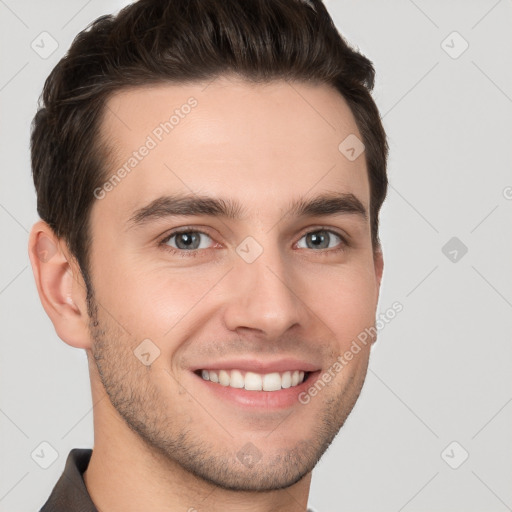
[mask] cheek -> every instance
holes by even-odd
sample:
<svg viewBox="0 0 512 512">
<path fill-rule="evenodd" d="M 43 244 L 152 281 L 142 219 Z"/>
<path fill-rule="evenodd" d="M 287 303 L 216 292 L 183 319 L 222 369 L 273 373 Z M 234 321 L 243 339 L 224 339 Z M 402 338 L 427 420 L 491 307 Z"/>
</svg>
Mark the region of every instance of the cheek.
<svg viewBox="0 0 512 512">
<path fill-rule="evenodd" d="M 222 276 L 222 272 L 206 265 L 202 268 L 174 268 L 159 264 L 151 265 L 134 257 L 120 257 L 97 266 L 99 270 L 94 277 L 94 287 L 97 294 L 97 298 L 115 320 L 134 336 L 159 340 L 177 325 L 185 324 L 191 318 L 190 313 L 199 302 L 208 301 L 206 294 Z"/>
<path fill-rule="evenodd" d="M 368 271 L 368 266 L 341 267 L 317 273 L 311 281 L 314 285 L 303 291 L 303 296 L 308 297 L 307 304 L 314 312 L 332 331 L 342 346 L 349 343 L 368 327 L 374 325 L 377 301 L 375 275 Z"/>
</svg>

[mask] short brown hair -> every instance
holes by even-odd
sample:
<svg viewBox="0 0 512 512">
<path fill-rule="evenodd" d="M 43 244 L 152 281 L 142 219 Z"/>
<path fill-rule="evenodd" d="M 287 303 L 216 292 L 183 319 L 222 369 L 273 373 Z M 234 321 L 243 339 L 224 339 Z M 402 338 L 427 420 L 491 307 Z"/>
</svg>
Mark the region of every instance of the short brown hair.
<svg viewBox="0 0 512 512">
<path fill-rule="evenodd" d="M 375 73 L 371 61 L 347 44 L 339 33 L 321 0 L 140 0 L 122 9 L 117 15 L 102 15 L 76 36 L 69 50 L 46 79 L 31 131 L 31 157 L 33 178 L 37 194 L 37 210 L 39 215 L 66 244 L 78 263 L 89 290 L 88 258 L 90 243 L 89 218 L 94 199 L 93 191 L 104 182 L 108 174 L 106 143 L 98 137 L 106 99 L 123 88 L 156 83 L 184 83 L 211 79 L 227 74 L 235 74 L 251 82 L 267 82 L 277 79 L 331 85 L 341 93 L 351 109 L 364 142 L 370 189 L 371 234 L 374 249 L 380 247 L 378 232 L 379 211 L 386 195 L 388 183 L 386 169 L 388 146 L 378 110 L 371 96 Z"/>
</svg>

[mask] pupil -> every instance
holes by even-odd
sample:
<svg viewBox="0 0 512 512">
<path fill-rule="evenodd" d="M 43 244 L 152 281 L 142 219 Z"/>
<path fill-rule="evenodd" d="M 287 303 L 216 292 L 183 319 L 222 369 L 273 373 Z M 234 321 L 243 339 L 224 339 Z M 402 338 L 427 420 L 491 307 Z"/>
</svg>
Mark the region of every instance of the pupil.
<svg viewBox="0 0 512 512">
<path fill-rule="evenodd" d="M 195 242 L 197 242 L 198 238 L 197 234 L 193 233 L 180 233 L 177 238 L 176 243 L 179 248 L 190 248 L 191 244 Z M 179 246 L 182 245 L 182 247 Z"/>
<path fill-rule="evenodd" d="M 317 233 L 313 233 L 309 235 L 311 241 L 315 247 L 319 247 L 323 248 L 328 247 L 328 243 L 326 234 L 322 234 L 320 235 Z M 325 243 L 327 240 L 327 244 Z"/>
</svg>

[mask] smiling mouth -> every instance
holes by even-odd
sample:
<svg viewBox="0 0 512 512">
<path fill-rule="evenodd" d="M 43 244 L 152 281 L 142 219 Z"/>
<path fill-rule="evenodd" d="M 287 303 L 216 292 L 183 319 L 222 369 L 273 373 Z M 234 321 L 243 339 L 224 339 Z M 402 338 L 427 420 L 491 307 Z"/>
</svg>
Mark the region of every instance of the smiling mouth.
<svg viewBox="0 0 512 512">
<path fill-rule="evenodd" d="M 275 372 L 264 374 L 234 369 L 232 370 L 213 370 L 201 369 L 193 372 L 204 380 L 216 383 L 222 386 L 251 391 L 277 391 L 284 389 L 292 388 L 301 384 L 308 379 L 311 373 L 299 370 L 280 372 Z"/>
</svg>

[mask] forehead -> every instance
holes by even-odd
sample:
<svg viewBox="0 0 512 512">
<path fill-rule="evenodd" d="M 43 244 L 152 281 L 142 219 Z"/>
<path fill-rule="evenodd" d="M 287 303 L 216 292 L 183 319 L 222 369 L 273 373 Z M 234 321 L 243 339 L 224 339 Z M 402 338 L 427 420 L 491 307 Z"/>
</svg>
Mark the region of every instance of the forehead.
<svg viewBox="0 0 512 512">
<path fill-rule="evenodd" d="M 210 83 L 162 84 L 133 88 L 116 93 L 107 102 L 101 127 L 102 136 L 113 151 L 109 162 L 105 197 L 93 206 L 93 215 L 108 215 L 118 223 L 125 222 L 133 211 L 163 194 L 192 193 L 221 197 L 238 197 L 254 215 L 270 217 L 281 212 L 280 207 L 295 198 L 329 192 L 353 193 L 369 209 L 369 191 L 364 154 L 352 162 L 339 151 L 339 144 L 352 134 L 361 139 L 352 113 L 342 96 L 330 86 L 278 81 L 261 84 L 255 84 L 222 76 Z"/>
</svg>

